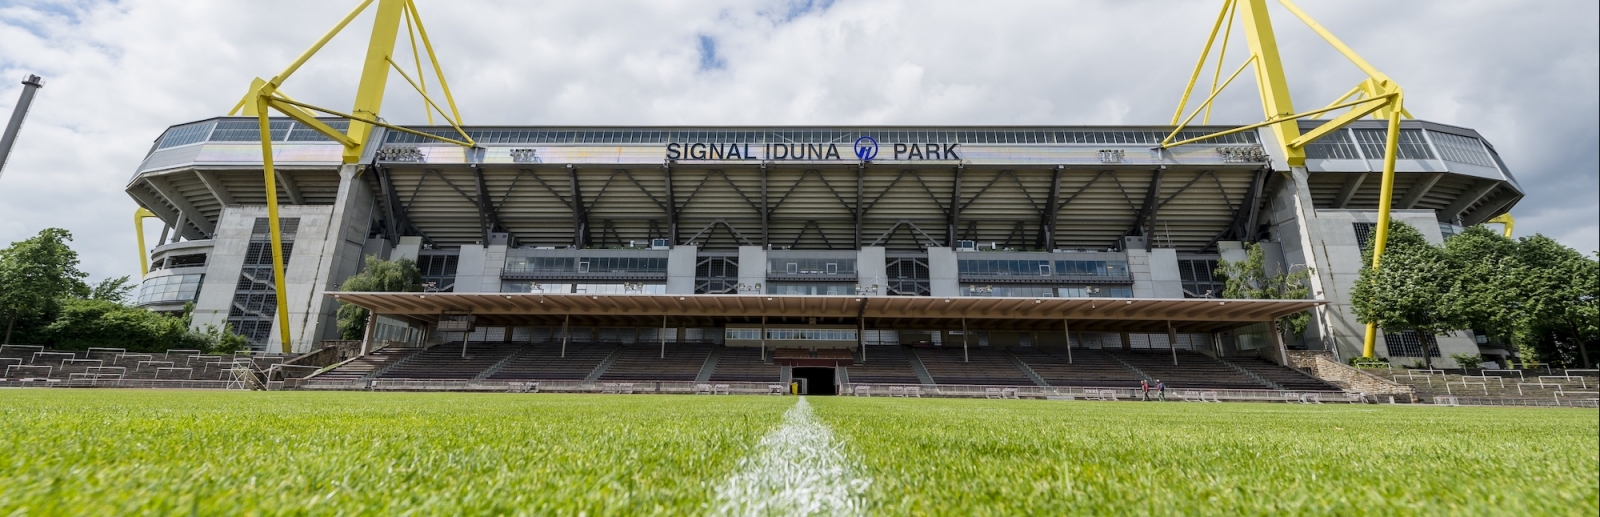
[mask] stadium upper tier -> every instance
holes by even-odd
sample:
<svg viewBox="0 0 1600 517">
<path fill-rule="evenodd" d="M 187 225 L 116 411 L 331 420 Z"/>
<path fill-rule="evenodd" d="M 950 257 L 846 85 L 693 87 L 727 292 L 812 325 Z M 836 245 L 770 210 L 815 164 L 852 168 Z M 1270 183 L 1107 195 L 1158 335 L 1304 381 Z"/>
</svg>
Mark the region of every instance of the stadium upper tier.
<svg viewBox="0 0 1600 517">
<path fill-rule="evenodd" d="M 447 247 L 491 241 L 490 234 L 505 233 L 519 246 L 621 247 L 658 238 L 714 250 L 754 244 L 793 249 L 924 248 L 967 240 L 1014 249 L 1121 249 L 1125 235 L 1144 235 L 1165 246 L 1193 252 L 1213 250 L 1219 240 L 1253 240 L 1266 220 L 1270 196 L 1286 178 L 1273 173 L 1269 131 L 1248 131 L 1171 149 L 1156 148 L 1172 127 L 888 127 L 468 127 L 480 147 L 471 149 L 379 128 L 361 161 L 372 166 L 360 176 L 377 195 L 383 236 L 421 235 L 428 244 Z M 210 239 L 225 205 L 264 205 L 258 124 L 254 118 L 218 118 L 171 127 L 156 142 L 126 188 L 131 196 L 170 224 L 180 220 L 184 239 Z M 1494 149 L 1473 130 L 1409 120 L 1403 124 L 1393 207 L 1435 210 L 1440 221 L 1471 225 L 1505 212 L 1523 195 Z M 1385 131 L 1379 121 L 1360 121 L 1306 146 L 1309 195 L 1316 208 L 1371 210 L 1377 206 Z M 335 203 L 342 147 L 294 121 L 274 119 L 271 127 L 280 201 L 288 204 L 323 205 Z M 1230 129 L 1211 125 L 1187 129 L 1179 139 Z M 420 131 L 455 137 L 451 127 L 415 127 Z"/>
</svg>

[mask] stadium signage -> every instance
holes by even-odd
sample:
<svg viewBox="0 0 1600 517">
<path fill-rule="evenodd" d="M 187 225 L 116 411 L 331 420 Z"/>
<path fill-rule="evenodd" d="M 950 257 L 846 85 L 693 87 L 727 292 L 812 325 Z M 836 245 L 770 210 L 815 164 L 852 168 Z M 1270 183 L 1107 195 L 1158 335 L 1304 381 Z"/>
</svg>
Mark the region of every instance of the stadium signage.
<svg viewBox="0 0 1600 517">
<path fill-rule="evenodd" d="M 751 160 L 784 161 L 871 161 L 880 157 L 880 144 L 871 136 L 863 136 L 854 143 L 853 147 L 841 153 L 838 144 L 767 143 L 758 145 L 691 142 L 682 143 L 678 142 L 669 143 L 666 148 L 666 158 L 673 160 Z M 896 143 L 887 145 L 895 160 L 919 161 L 924 160 L 960 160 L 959 149 L 960 144 L 935 144 Z"/>
</svg>

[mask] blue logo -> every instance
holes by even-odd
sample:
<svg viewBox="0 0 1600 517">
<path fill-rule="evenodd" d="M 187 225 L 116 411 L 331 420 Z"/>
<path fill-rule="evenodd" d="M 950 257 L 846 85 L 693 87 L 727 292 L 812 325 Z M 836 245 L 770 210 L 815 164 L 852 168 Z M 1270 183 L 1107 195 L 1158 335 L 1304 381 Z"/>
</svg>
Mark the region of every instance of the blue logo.
<svg viewBox="0 0 1600 517">
<path fill-rule="evenodd" d="M 879 151 L 879 144 L 872 136 L 863 136 L 854 142 L 854 152 L 858 159 L 862 161 L 870 161 L 876 158 Z"/>
</svg>

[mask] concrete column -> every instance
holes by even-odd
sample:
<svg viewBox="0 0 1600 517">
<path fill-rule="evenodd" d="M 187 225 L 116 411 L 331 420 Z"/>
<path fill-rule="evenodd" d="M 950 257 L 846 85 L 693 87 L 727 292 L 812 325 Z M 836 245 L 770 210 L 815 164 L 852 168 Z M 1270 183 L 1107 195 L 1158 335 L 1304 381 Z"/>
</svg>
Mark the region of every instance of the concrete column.
<svg viewBox="0 0 1600 517">
<path fill-rule="evenodd" d="M 418 259 L 422 243 L 422 238 L 418 236 L 400 236 L 398 242 L 391 253 L 392 260 L 407 259 L 414 261 Z"/>
<path fill-rule="evenodd" d="M 957 258 L 959 254 L 948 247 L 931 247 L 927 249 L 930 279 L 930 291 L 932 296 L 939 297 L 952 297 L 959 296 L 959 271 Z"/>
<path fill-rule="evenodd" d="M 739 282 L 748 286 L 753 286 L 758 283 L 762 283 L 765 290 L 767 263 L 767 255 L 766 250 L 759 246 L 740 246 L 738 262 L 739 274 Z M 764 294 L 753 291 L 740 291 L 739 294 Z"/>
<path fill-rule="evenodd" d="M 460 247 L 455 287 L 455 292 L 483 292 L 481 289 L 484 284 L 483 273 L 487 265 L 488 253 L 483 245 L 464 245 Z M 498 286 L 495 291 L 499 291 Z"/>
<path fill-rule="evenodd" d="M 668 259 L 668 272 L 666 290 L 666 294 L 691 294 L 695 293 L 696 273 L 696 267 L 698 260 L 697 247 L 690 245 L 681 245 L 670 248 Z"/>
<path fill-rule="evenodd" d="M 871 290 L 874 285 L 878 286 L 877 291 L 862 294 L 877 296 L 887 296 L 886 259 L 885 247 L 865 247 L 857 252 L 857 266 L 858 282 L 865 289 Z"/>
<path fill-rule="evenodd" d="M 1149 250 L 1150 281 L 1152 297 L 1166 299 L 1180 299 L 1184 297 L 1181 278 L 1179 271 L 1176 250 L 1168 247 Z"/>
</svg>

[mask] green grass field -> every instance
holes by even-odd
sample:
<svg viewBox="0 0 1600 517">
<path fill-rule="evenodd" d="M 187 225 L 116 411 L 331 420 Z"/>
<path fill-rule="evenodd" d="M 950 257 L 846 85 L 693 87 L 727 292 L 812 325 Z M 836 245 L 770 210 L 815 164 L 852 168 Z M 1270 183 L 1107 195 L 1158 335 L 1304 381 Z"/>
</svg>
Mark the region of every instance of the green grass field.
<svg viewBox="0 0 1600 517">
<path fill-rule="evenodd" d="M 718 493 L 764 436 L 782 426 L 794 397 L 746 397 L 63 390 L 0 390 L 0 515 L 225 514 L 506 514 L 675 515 L 707 513 Z M 879 515 L 1239 514 L 1439 514 L 1594 515 L 1600 511 L 1600 418 L 1594 410 L 1025 401 L 864 399 L 812 397 L 815 420 L 830 429 L 853 474 L 869 481 L 858 495 L 864 506 Z"/>
</svg>

